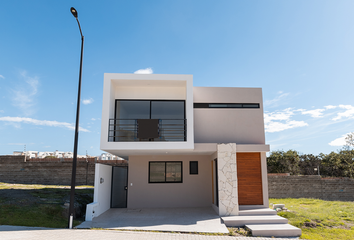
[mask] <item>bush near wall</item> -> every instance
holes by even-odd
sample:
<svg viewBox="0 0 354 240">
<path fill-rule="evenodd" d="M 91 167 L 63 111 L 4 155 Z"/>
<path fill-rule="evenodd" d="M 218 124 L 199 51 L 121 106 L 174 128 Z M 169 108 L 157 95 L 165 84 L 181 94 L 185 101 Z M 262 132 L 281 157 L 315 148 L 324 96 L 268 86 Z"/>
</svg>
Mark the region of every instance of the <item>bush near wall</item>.
<svg viewBox="0 0 354 240">
<path fill-rule="evenodd" d="M 336 177 L 345 177 L 354 178 L 354 150 L 342 149 L 337 152 L 332 152 L 328 154 L 319 153 L 319 155 L 307 154 L 299 154 L 296 150 L 280 151 L 272 151 L 267 159 L 268 173 L 290 173 L 290 175 L 318 175 L 319 172 L 321 176 Z"/>
</svg>

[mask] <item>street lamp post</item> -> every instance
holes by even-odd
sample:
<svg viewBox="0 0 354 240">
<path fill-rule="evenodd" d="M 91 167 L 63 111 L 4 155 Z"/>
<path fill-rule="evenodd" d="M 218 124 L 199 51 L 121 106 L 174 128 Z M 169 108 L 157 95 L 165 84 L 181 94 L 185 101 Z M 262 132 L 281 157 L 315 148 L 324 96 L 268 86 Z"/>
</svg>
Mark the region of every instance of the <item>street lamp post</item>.
<svg viewBox="0 0 354 240">
<path fill-rule="evenodd" d="M 77 21 L 79 28 L 81 36 L 81 56 L 80 61 L 79 80 L 78 91 L 77 108 L 76 117 L 75 134 L 74 147 L 73 160 L 72 169 L 71 188 L 70 199 L 69 214 L 68 225 L 69 229 L 72 229 L 74 213 L 75 193 L 76 172 L 77 160 L 78 135 L 79 131 L 79 119 L 80 105 L 81 85 L 82 69 L 83 51 L 84 41 L 84 37 L 81 30 L 80 24 L 78 18 L 78 14 L 75 8 L 71 7 L 70 11 L 73 15 Z"/>
</svg>

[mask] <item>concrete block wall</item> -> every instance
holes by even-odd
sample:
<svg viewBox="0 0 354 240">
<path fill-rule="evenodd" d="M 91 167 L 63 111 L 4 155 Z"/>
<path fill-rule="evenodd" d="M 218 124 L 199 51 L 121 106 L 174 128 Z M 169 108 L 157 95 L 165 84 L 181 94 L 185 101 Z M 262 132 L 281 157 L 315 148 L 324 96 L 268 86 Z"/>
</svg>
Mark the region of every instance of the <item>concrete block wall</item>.
<svg viewBox="0 0 354 240">
<path fill-rule="evenodd" d="M 354 179 L 346 178 L 322 178 L 316 175 L 308 176 L 280 176 L 268 175 L 268 189 L 270 198 L 316 198 L 326 200 L 354 201 Z"/>
<path fill-rule="evenodd" d="M 12 183 L 33 184 L 58 185 L 71 185 L 72 163 L 72 159 L 27 159 L 25 163 L 24 156 L 14 156 L 11 155 L 7 156 L 0 156 L 0 182 Z M 95 158 L 87 158 L 88 162 L 84 159 L 78 159 L 76 177 L 76 185 L 94 185 L 95 163 Z M 104 161 L 102 160 L 97 162 L 113 165 L 127 165 L 126 161 L 112 161 L 108 160 Z"/>
</svg>

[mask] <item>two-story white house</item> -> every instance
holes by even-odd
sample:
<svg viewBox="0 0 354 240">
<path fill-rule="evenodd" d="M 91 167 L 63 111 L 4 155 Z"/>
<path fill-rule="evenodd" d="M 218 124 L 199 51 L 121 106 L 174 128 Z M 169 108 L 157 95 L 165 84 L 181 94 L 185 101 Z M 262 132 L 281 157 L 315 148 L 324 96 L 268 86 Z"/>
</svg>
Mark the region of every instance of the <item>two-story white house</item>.
<svg viewBox="0 0 354 240">
<path fill-rule="evenodd" d="M 114 167 L 100 164 L 96 164 L 94 202 L 87 207 L 86 220 L 90 220 L 113 207 L 140 208 L 200 207 L 212 206 L 220 216 L 230 216 L 237 215 L 241 207 L 268 207 L 268 194 L 266 160 L 266 152 L 270 150 L 265 141 L 262 94 L 262 88 L 209 87 L 193 87 L 193 75 L 147 74 L 119 74 L 105 73 L 104 78 L 101 136 L 101 150 L 128 159 L 128 167 Z"/>
</svg>

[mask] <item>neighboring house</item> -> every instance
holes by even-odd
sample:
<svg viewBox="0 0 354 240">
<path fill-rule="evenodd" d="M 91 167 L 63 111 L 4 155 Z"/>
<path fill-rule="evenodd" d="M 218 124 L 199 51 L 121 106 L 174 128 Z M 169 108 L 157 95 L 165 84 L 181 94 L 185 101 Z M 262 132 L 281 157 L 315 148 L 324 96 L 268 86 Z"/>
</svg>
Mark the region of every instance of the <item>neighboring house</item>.
<svg viewBox="0 0 354 240">
<path fill-rule="evenodd" d="M 73 158 L 73 153 L 71 152 L 64 152 L 56 150 L 55 152 L 38 152 L 38 158 L 44 158 L 49 156 L 57 158 Z M 86 158 L 91 156 L 81 155 L 77 155 L 77 158 Z"/>
<path fill-rule="evenodd" d="M 270 146 L 265 144 L 262 93 L 262 88 L 210 87 L 193 87 L 193 75 L 141 74 L 117 74 L 105 73 L 104 80 L 101 137 L 101 150 L 128 160 L 128 167 L 114 167 L 96 163 L 94 202 L 87 206 L 86 220 L 89 221 L 111 208 L 117 207 L 138 208 L 201 207 L 212 206 L 220 216 L 237 216 L 240 206 L 252 208 L 269 207 L 266 161 L 266 154 Z"/>
<path fill-rule="evenodd" d="M 13 151 L 13 155 L 16 156 L 24 155 L 24 152 L 22 151 Z"/>
<path fill-rule="evenodd" d="M 38 151 L 25 151 L 27 152 L 19 151 L 15 151 L 14 150 L 13 155 L 17 156 L 22 155 L 27 157 L 28 158 L 37 158 L 38 154 Z"/>
<path fill-rule="evenodd" d="M 49 156 L 53 156 L 54 158 L 54 152 L 38 152 L 38 158 L 44 158 Z"/>
<path fill-rule="evenodd" d="M 122 158 L 109 153 L 103 153 L 99 156 L 99 160 L 125 160 Z"/>
<path fill-rule="evenodd" d="M 54 153 L 55 158 L 63 158 L 64 156 L 64 152 L 63 152 L 56 150 Z"/>
<path fill-rule="evenodd" d="M 22 151 L 15 151 L 14 150 L 13 155 L 26 155 L 27 158 L 44 158 L 50 156 L 50 157 L 61 158 L 73 158 L 73 153 L 71 152 L 64 152 L 56 150 L 55 152 L 47 152 L 29 151 L 24 152 Z M 77 155 L 77 158 L 91 158 L 91 156 L 87 155 Z"/>
</svg>

